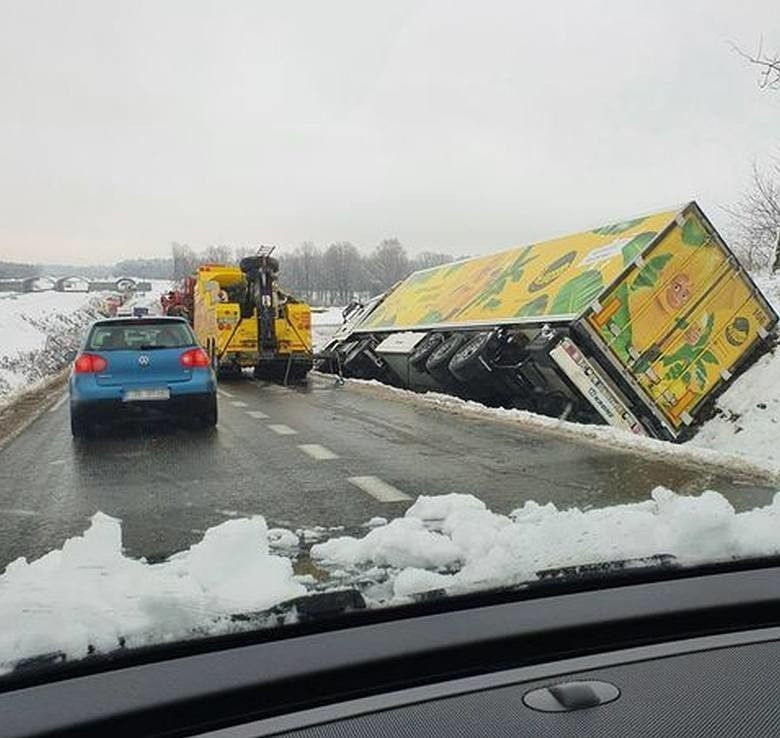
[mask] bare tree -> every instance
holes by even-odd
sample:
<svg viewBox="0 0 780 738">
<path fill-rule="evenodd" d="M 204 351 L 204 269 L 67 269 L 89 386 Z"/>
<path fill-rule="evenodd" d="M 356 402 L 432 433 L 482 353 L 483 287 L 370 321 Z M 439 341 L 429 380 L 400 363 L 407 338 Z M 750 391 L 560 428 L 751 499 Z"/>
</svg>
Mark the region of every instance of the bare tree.
<svg viewBox="0 0 780 738">
<path fill-rule="evenodd" d="M 745 59 L 759 68 L 759 86 L 763 89 L 780 89 L 780 55 L 765 52 L 763 48 L 763 38 L 761 38 L 756 52 L 751 54 L 732 44 L 732 48 Z"/>
<path fill-rule="evenodd" d="M 780 270 L 780 253 L 778 253 L 778 240 L 780 236 L 780 159 L 775 159 L 767 169 L 763 170 L 754 164 L 750 186 L 736 205 L 726 209 L 731 217 L 735 235 L 734 244 L 737 254 L 748 269 L 752 271 L 760 271 L 771 267 L 774 272 Z"/>
<path fill-rule="evenodd" d="M 412 256 L 411 265 L 413 270 L 424 269 L 442 265 L 453 262 L 453 256 L 446 254 L 442 254 L 434 252 L 424 251 L 413 257 Z"/>
<path fill-rule="evenodd" d="M 173 278 L 177 280 L 188 276 L 194 272 L 199 263 L 198 258 L 191 247 L 186 244 L 182 244 L 174 241 L 171 245 L 172 249 L 173 267 Z"/>
<path fill-rule="evenodd" d="M 382 241 L 373 251 L 368 261 L 368 266 L 372 290 L 377 292 L 385 290 L 408 275 L 410 268 L 408 256 L 401 242 L 396 238 L 390 238 Z"/>
</svg>

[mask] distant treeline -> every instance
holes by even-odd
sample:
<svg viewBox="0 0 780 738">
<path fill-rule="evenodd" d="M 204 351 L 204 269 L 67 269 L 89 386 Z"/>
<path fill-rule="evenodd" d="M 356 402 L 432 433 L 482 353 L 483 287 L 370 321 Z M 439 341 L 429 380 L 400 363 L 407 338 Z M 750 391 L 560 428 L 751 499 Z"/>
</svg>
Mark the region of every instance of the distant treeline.
<svg viewBox="0 0 780 738">
<path fill-rule="evenodd" d="M 78 276 L 90 279 L 105 279 L 125 276 L 148 279 L 171 279 L 173 268 L 173 258 L 156 258 L 154 259 L 132 259 L 120 261 L 113 265 L 75 265 L 53 264 L 32 264 L 0 261 L 0 279 L 21 279 L 40 276 L 62 277 L 69 276 Z"/>
<path fill-rule="evenodd" d="M 279 282 L 295 296 L 316 305 L 344 305 L 354 298 L 363 298 L 380 293 L 416 270 L 451 262 L 453 256 L 425 251 L 411 257 L 398 239 L 385 239 L 368 254 L 363 254 L 351 242 L 337 242 L 321 248 L 308 241 L 289 251 L 275 251 L 274 255 L 280 262 Z M 224 246 L 214 246 L 198 252 L 183 244 L 173 243 L 173 277 L 179 279 L 193 273 L 201 263 L 235 263 L 243 257 L 255 253 L 254 249 L 235 249 Z"/>
<path fill-rule="evenodd" d="M 365 298 L 382 292 L 414 271 L 454 261 L 451 255 L 428 252 L 410 256 L 398 239 L 385 239 L 369 253 L 363 253 L 352 243 L 345 241 L 321 247 L 306 241 L 296 248 L 275 251 L 274 255 L 280 262 L 279 283 L 295 296 L 316 305 L 344 305 L 354 298 Z M 172 243 L 172 257 L 127 259 L 110 266 L 83 266 L 44 264 L 25 264 L 0 261 L 0 279 L 16 279 L 43 275 L 57 277 L 74 275 L 95 279 L 124 276 L 147 279 L 181 279 L 192 274 L 203 263 L 237 263 L 242 257 L 256 253 L 254 249 L 214 246 L 198 251 L 185 244 Z"/>
</svg>

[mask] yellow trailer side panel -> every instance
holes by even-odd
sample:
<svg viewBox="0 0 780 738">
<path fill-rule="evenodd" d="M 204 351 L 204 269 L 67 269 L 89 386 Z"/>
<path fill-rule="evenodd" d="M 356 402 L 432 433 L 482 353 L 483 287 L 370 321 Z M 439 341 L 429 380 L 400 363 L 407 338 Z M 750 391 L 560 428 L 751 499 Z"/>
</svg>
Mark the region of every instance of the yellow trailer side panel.
<svg viewBox="0 0 780 738">
<path fill-rule="evenodd" d="M 576 316 L 612 282 L 635 256 L 643 251 L 658 234 L 671 223 L 679 210 L 670 210 L 617 223 L 566 237 L 416 272 L 399 285 L 357 330 L 361 332 L 519 323 L 537 323 L 543 320 L 566 320 Z"/>
<path fill-rule="evenodd" d="M 587 321 L 606 346 L 617 364 L 630 376 L 675 432 L 685 424 L 687 416 L 734 367 L 762 332 L 771 328 L 776 318 L 696 208 L 691 205 L 678 219 L 678 223 L 600 299 L 600 310 L 587 314 Z"/>
</svg>

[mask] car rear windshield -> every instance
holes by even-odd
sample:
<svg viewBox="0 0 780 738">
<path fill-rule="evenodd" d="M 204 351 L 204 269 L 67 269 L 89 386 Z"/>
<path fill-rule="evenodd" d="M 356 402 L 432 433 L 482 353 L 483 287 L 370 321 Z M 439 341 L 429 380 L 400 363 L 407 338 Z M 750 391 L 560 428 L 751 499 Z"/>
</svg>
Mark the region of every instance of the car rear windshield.
<svg viewBox="0 0 780 738">
<path fill-rule="evenodd" d="M 169 348 L 179 348 L 193 345 L 196 341 L 187 323 L 172 321 L 129 321 L 125 323 L 112 323 L 95 325 L 87 342 L 87 349 L 104 351 L 115 350 L 147 350 Z"/>
</svg>

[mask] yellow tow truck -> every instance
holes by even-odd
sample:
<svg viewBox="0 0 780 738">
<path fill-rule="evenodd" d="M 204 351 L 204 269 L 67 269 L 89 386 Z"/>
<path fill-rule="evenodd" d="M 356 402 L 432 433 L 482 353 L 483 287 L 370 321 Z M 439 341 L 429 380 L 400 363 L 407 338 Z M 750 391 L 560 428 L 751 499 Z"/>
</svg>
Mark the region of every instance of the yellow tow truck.
<svg viewBox="0 0 780 738">
<path fill-rule="evenodd" d="M 201 266 L 188 285 L 192 295 L 191 319 L 196 336 L 211 357 L 213 365 L 221 373 L 238 372 L 251 366 L 258 378 L 288 382 L 302 380 L 312 367 L 313 360 L 310 307 L 283 290 L 277 285 L 278 261 L 267 252 L 242 259 L 238 265 L 212 264 Z"/>
</svg>

